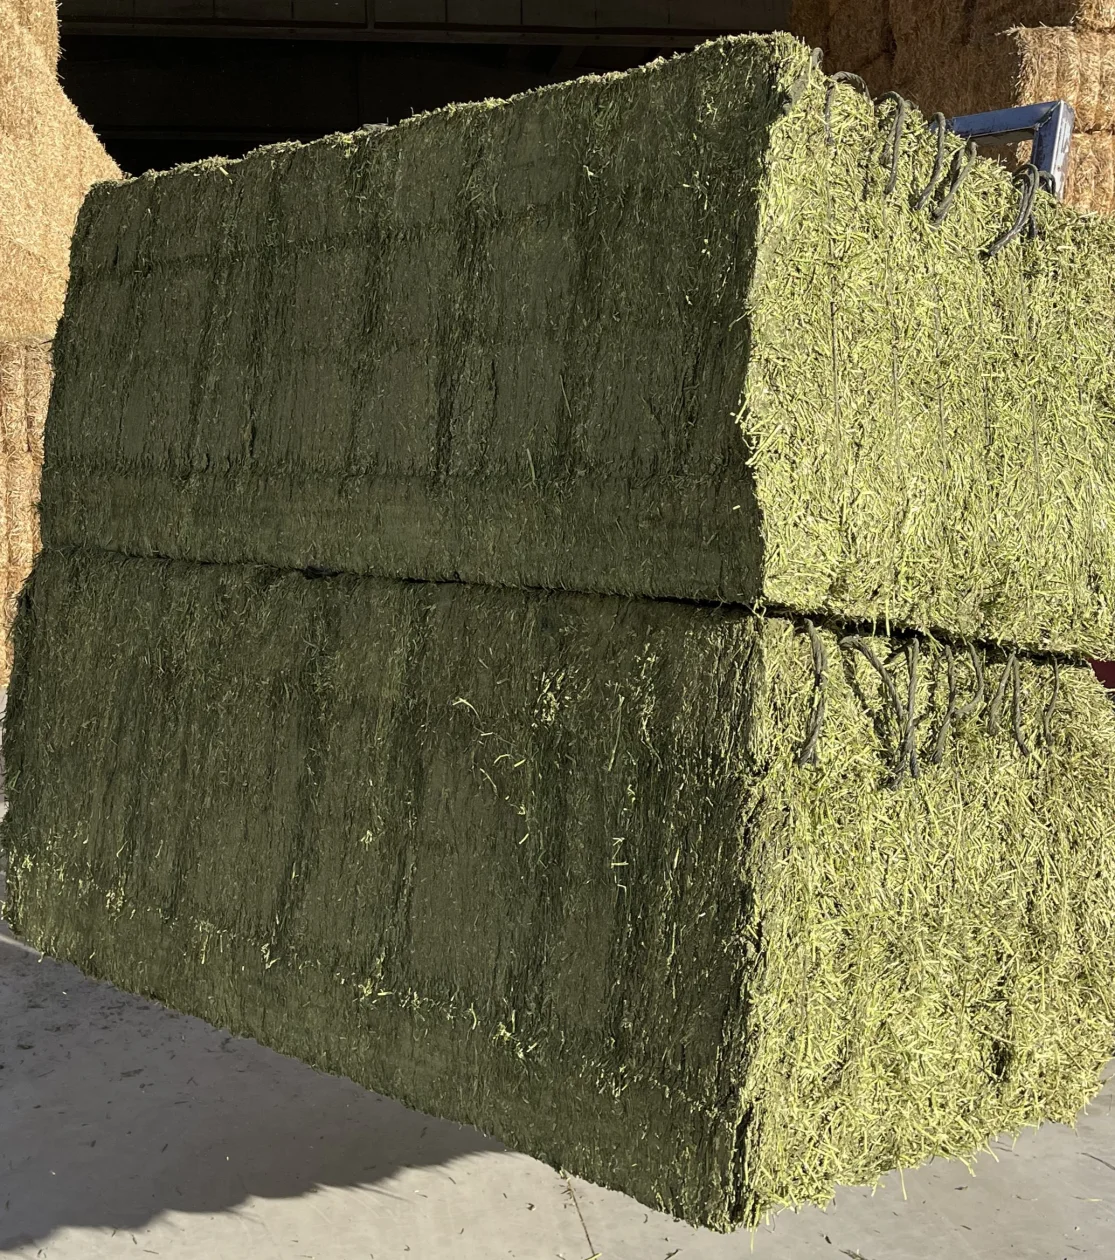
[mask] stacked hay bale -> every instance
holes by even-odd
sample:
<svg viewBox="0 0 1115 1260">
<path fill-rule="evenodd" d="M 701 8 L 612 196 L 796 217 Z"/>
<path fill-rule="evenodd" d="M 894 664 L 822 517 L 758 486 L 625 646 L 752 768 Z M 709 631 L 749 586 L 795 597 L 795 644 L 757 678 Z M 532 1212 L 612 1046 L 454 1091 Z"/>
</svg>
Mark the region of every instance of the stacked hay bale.
<svg viewBox="0 0 1115 1260">
<path fill-rule="evenodd" d="M 0 630 L 4 644 L 0 657 L 0 686 L 5 685 L 10 667 L 9 631 L 15 596 L 29 572 L 38 529 L 36 509 L 42 428 L 49 391 L 49 344 L 62 311 L 71 236 L 78 207 L 88 187 L 96 180 L 118 178 L 120 172 L 64 94 L 57 80 L 58 26 L 54 0 L 20 0 L 0 8 L 0 411 L 3 447 L 0 451 L 0 498 L 4 506 L 3 537 L 0 541 Z"/>
<path fill-rule="evenodd" d="M 794 0 L 791 9 L 791 28 L 812 46 L 825 49 L 827 68 L 860 74 L 874 94 L 882 94 L 893 87 L 896 44 L 891 8 L 899 8 L 898 21 L 904 21 L 909 6 L 893 5 L 890 0 L 811 0 Z"/>
<path fill-rule="evenodd" d="M 415 118 L 392 130 L 277 148 L 94 190 L 80 215 L 47 444 L 42 552 L 22 600 L 7 726 L 11 913 L 28 940 L 95 972 L 701 1223 L 724 1229 L 936 1155 L 965 1155 L 1004 1129 L 1073 1116 L 1095 1091 L 1115 1033 L 1114 715 L 1080 654 L 1115 642 L 1115 454 L 1109 441 L 1115 228 L 1040 198 L 1037 235 L 981 256 L 1016 211 L 1009 176 L 981 161 L 952 195 L 923 121 L 898 128 L 848 87 L 826 86 L 803 46 L 787 37 L 722 40 L 671 62 Z M 928 183 L 941 225 L 908 203 Z"/>
<path fill-rule="evenodd" d="M 840 0 L 802 0 L 794 16 L 795 29 L 825 49 L 829 68 L 860 71 L 876 93 L 894 89 L 910 97 L 927 113 L 939 110 L 951 116 L 1058 99 L 1069 100 L 1077 114 L 1066 196 L 1070 203 L 1084 210 L 1115 212 L 1115 6 L 1108 0 L 960 0 L 888 0 L 889 25 L 884 36 L 877 5 L 848 5 L 856 19 L 837 20 L 844 7 Z M 890 61 L 864 62 L 861 48 L 878 46 L 882 39 L 889 40 Z"/>
</svg>

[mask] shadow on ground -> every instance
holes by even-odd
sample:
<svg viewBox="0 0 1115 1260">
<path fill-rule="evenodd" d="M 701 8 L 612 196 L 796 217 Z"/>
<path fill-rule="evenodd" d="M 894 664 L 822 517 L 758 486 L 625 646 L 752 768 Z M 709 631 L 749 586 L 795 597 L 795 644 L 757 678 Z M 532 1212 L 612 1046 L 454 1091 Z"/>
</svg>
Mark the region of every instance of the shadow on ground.
<svg viewBox="0 0 1115 1260">
<path fill-rule="evenodd" d="M 0 947 L 0 1252 L 42 1240 L 65 1226 L 138 1229 L 165 1210 L 212 1213 L 233 1207 L 250 1197 L 302 1197 L 318 1186 L 373 1186 L 405 1167 L 437 1166 L 452 1179 L 452 1161 L 471 1153 L 504 1149 L 473 1130 L 422 1116 L 343 1079 L 324 1075 L 260 1046 L 82 976 L 75 968 L 32 953 L 3 930 Z M 372 1191 L 390 1196 L 389 1185 Z"/>
</svg>

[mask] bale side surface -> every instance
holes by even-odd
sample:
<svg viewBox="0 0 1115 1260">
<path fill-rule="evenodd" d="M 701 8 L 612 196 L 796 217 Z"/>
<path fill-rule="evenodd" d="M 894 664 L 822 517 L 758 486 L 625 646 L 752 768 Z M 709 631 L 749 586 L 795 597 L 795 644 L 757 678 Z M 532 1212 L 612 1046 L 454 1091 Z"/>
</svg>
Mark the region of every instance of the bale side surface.
<svg viewBox="0 0 1115 1260">
<path fill-rule="evenodd" d="M 835 1187 L 937 1155 L 964 1156 L 998 1133 L 1047 1118 L 1069 1121 L 1094 1091 L 1112 1040 L 1114 728 L 1110 706 L 1087 668 L 1062 667 L 1046 747 L 1039 742 L 1054 683 L 1051 665 L 1022 662 L 1018 711 L 1027 760 L 1007 727 L 989 735 L 985 707 L 952 724 L 938 766 L 929 762 L 949 693 L 941 650 L 925 643 L 914 677 L 922 775 L 886 789 L 902 733 L 872 666 L 826 634 L 825 713 L 816 767 L 795 766 L 815 703 L 810 637 L 788 623 L 687 604 L 418 585 L 47 551 L 23 598 L 5 740 L 11 806 L 4 828 L 14 923 L 27 940 L 94 973 L 436 1113 L 478 1125 L 514 1146 L 697 1222 L 725 1229 L 787 1202 L 827 1201 Z M 973 672 L 963 656 L 954 669 L 958 705 L 971 701 Z M 985 660 L 988 701 L 1005 667 Z"/>
<path fill-rule="evenodd" d="M 34 31 L 19 22 L 20 11 L 0 8 L 0 340 L 51 339 L 63 308 L 71 238 L 78 209 L 88 188 L 94 181 L 119 178 L 120 172 L 59 86 L 55 71 L 56 57 L 43 48 Z"/>
<path fill-rule="evenodd" d="M 897 46 L 915 54 L 920 50 L 922 57 L 933 60 L 942 46 L 953 46 L 967 42 L 971 36 L 972 0 L 889 0 L 890 20 Z"/>
<path fill-rule="evenodd" d="M 791 0 L 790 29 L 793 34 L 801 38 L 811 47 L 819 47 L 827 48 L 827 36 L 831 15 L 831 8 L 829 0 Z"/>
<path fill-rule="evenodd" d="M 927 113 L 940 110 L 950 116 L 1066 98 L 1075 107 L 1077 127 L 1085 131 L 1111 130 L 1115 125 L 1115 32 L 1036 27 L 1012 30 L 965 44 L 929 47 L 914 41 L 899 43 L 895 63 L 895 86 Z"/>
<path fill-rule="evenodd" d="M 43 432 L 51 384 L 51 343 L 0 343 L 0 601 L 0 627 L 3 649 L 0 659 L 0 686 L 8 686 L 12 653 L 10 634 L 18 593 L 30 572 L 39 544 L 37 500 L 42 458 Z"/>
<path fill-rule="evenodd" d="M 415 577 L 671 595 L 756 597 L 759 542 L 745 448 L 732 421 L 748 349 L 742 312 L 754 259 L 754 225 L 771 130 L 808 55 L 796 40 L 735 39 L 625 75 L 588 78 L 507 101 L 452 107 L 381 133 L 264 150 L 235 165 L 210 164 L 94 190 L 79 226 L 44 496 L 44 536 L 148 554 Z"/>
<path fill-rule="evenodd" d="M 834 68 L 857 71 L 891 52 L 893 40 L 888 0 L 844 0 L 833 7 L 827 30 L 827 50 Z"/>
</svg>

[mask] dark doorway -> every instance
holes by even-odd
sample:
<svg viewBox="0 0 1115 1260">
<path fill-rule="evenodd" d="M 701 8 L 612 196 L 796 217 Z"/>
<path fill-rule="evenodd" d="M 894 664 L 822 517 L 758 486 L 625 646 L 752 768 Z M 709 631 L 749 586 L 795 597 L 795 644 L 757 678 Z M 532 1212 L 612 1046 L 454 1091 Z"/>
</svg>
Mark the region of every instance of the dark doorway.
<svg viewBox="0 0 1115 1260">
<path fill-rule="evenodd" d="M 631 47 L 578 47 L 483 43 L 383 43 L 263 39 L 232 39 L 64 34 L 60 74 L 67 92 L 121 167 L 131 175 L 211 156 L 238 157 L 261 145 L 286 140 L 304 141 L 371 123 L 388 123 L 453 102 L 507 96 L 584 73 L 629 68 L 658 56 L 658 49 Z"/>
</svg>

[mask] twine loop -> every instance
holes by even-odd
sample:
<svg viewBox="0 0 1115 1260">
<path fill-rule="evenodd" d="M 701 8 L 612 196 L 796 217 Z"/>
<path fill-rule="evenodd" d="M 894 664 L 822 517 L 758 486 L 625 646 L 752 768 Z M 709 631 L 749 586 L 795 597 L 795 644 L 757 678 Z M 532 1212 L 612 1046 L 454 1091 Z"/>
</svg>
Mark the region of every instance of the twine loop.
<svg viewBox="0 0 1115 1260">
<path fill-rule="evenodd" d="M 874 102 L 869 88 L 861 76 L 850 72 L 840 71 L 831 76 L 826 89 L 826 96 L 824 110 L 825 138 L 828 145 L 834 145 L 835 141 L 831 126 L 832 105 L 837 85 L 841 83 L 847 83 L 855 87 L 874 105 Z"/>
<path fill-rule="evenodd" d="M 985 710 L 988 733 L 994 738 L 1009 724 L 1009 734 L 1025 759 L 1034 755 L 1023 729 L 1021 662 L 1017 651 L 1011 651 L 1005 660 L 999 682 L 988 702 L 985 671 L 977 647 L 967 643 L 966 648 L 975 686 L 968 701 L 961 703 L 956 654 L 950 645 L 944 645 L 948 691 L 946 707 L 926 761 L 939 766 L 944 759 L 950 733 L 957 723 Z M 838 649 L 850 649 L 862 655 L 881 680 L 887 704 L 897 725 L 898 737 L 888 787 L 898 788 L 908 776 L 916 780 L 920 775 L 917 729 L 930 715 L 917 713 L 918 676 L 921 658 L 921 642 L 916 634 L 898 646 L 884 662 L 869 641 L 855 633 L 838 639 Z M 798 767 L 816 765 L 825 712 L 825 691 L 829 662 L 822 638 L 812 620 L 805 623 L 811 641 L 813 660 L 814 701 L 802 745 L 794 759 Z M 1042 711 L 1040 741 L 1047 749 L 1055 743 L 1052 726 L 1060 695 L 1060 662 L 1054 657 L 1051 697 Z M 906 697 L 902 696 L 890 667 L 904 658 L 907 668 Z M 1003 719 L 1009 693 L 1010 709 L 1008 722 Z"/>
<path fill-rule="evenodd" d="M 806 729 L 806 738 L 794 761 L 799 767 L 815 765 L 819 762 L 818 748 L 825 712 L 825 696 L 824 689 L 828 663 L 827 655 L 822 638 L 812 621 L 806 620 L 806 626 L 811 643 L 814 679 L 814 705 Z"/>
<path fill-rule="evenodd" d="M 975 142 L 970 141 L 955 152 L 946 181 L 944 194 L 931 214 L 930 219 L 933 226 L 939 226 L 951 208 L 962 184 L 974 167 L 978 152 Z"/>
<path fill-rule="evenodd" d="M 930 121 L 929 128 L 935 132 L 937 140 L 936 153 L 932 173 L 928 182 L 924 189 L 912 202 L 912 209 L 916 212 L 921 212 L 927 207 L 932 196 L 939 183 L 945 168 L 947 157 L 946 145 L 948 130 L 947 119 L 943 113 L 937 113 Z"/>
<path fill-rule="evenodd" d="M 1033 215 L 1037 196 L 1043 185 L 1042 174 L 1033 163 L 1025 163 L 1014 176 L 1014 182 L 1020 186 L 1022 194 L 1015 222 L 990 244 L 984 251 L 984 256 L 989 259 L 994 257 L 1008 244 L 1029 228 L 1032 236 L 1034 229 Z"/>
<path fill-rule="evenodd" d="M 902 139 L 909 105 L 906 99 L 898 93 L 892 91 L 879 98 L 879 104 L 888 101 L 895 102 L 895 112 L 890 135 L 884 146 L 883 162 L 891 168 L 884 190 L 884 196 L 888 197 L 892 195 L 898 183 Z"/>
</svg>

